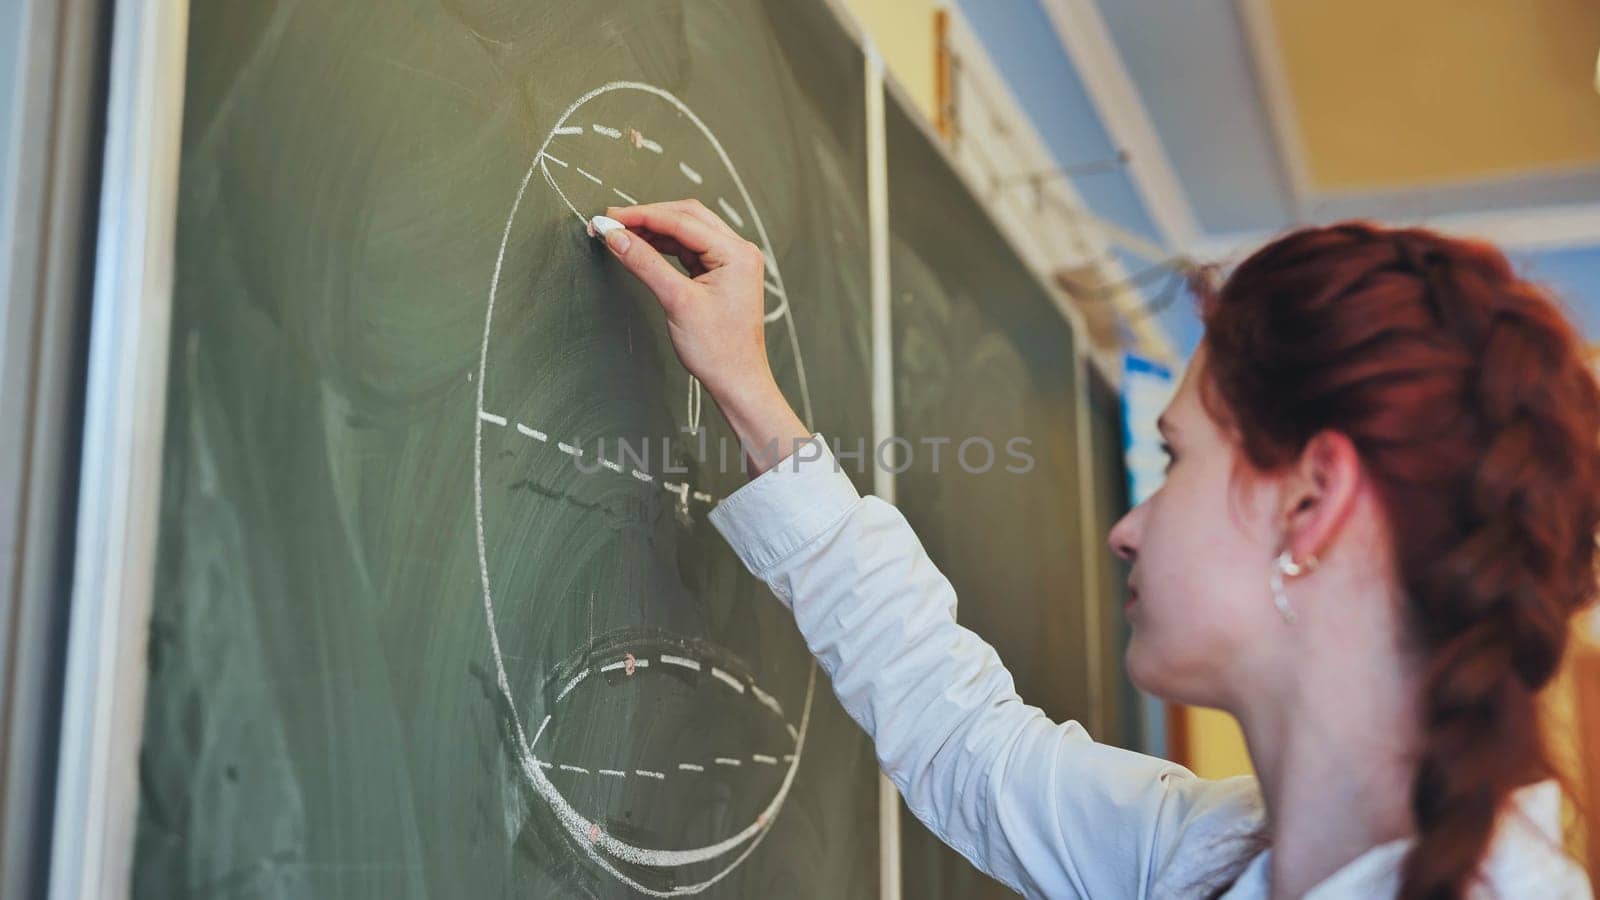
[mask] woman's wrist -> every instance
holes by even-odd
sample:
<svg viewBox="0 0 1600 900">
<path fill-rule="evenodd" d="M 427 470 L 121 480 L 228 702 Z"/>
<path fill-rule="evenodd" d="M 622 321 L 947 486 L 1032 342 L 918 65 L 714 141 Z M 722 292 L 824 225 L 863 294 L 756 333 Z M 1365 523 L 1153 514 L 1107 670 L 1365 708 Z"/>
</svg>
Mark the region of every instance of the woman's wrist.
<svg viewBox="0 0 1600 900">
<path fill-rule="evenodd" d="M 763 377 L 750 379 L 734 384 L 707 388 L 742 445 L 753 477 L 763 473 L 794 453 L 797 447 L 809 440 L 812 433 L 799 418 L 770 374 L 766 373 Z"/>
</svg>

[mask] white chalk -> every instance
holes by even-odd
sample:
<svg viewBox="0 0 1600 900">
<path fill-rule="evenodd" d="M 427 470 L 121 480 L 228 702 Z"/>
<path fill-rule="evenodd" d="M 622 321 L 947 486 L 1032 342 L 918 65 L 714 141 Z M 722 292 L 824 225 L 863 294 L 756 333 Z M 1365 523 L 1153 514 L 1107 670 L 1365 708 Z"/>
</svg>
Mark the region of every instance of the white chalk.
<svg viewBox="0 0 1600 900">
<path fill-rule="evenodd" d="M 626 228 L 623 224 L 616 220 L 603 215 L 596 215 L 590 221 L 590 230 L 595 237 L 603 240 L 607 234 L 613 231 Z"/>
</svg>

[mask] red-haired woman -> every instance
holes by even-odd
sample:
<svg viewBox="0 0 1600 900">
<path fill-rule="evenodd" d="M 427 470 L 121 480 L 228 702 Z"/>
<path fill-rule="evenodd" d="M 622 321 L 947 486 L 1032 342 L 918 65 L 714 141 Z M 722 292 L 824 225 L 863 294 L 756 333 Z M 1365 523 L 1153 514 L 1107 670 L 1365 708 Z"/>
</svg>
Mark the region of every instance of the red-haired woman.
<svg viewBox="0 0 1600 900">
<path fill-rule="evenodd" d="M 873 736 L 879 760 L 919 819 L 985 871 L 1028 896 L 1289 898 L 1591 897 L 1586 875 L 1563 851 L 1556 817 L 1561 787 L 1541 746 L 1534 696 L 1557 670 L 1573 621 L 1596 593 L 1596 535 L 1600 522 L 1600 394 L 1569 322 L 1491 246 L 1357 222 L 1296 231 L 1255 253 L 1204 301 L 1205 336 L 1160 424 L 1172 457 L 1164 486 L 1111 529 L 1110 548 L 1132 564 L 1128 672 L 1141 689 L 1174 701 L 1224 709 L 1240 721 L 1258 775 L 1206 781 L 1167 761 L 1095 742 L 1077 722 L 1055 723 L 1024 703 L 991 647 L 954 621 L 955 595 L 894 506 L 859 494 L 778 391 L 763 348 L 761 253 L 692 200 L 608 210 L 623 226 L 605 235 L 613 254 L 658 296 L 680 359 L 710 393 L 752 453 L 758 475 L 710 514 L 747 566 L 789 607 L 847 711 Z M 682 275 L 661 253 L 678 256 L 695 277 Z"/>
</svg>

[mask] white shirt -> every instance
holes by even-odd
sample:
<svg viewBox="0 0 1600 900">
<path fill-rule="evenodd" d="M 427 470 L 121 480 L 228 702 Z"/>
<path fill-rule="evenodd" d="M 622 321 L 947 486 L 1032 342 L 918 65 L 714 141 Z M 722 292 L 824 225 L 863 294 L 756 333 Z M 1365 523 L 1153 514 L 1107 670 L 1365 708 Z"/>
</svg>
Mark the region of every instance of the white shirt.
<svg viewBox="0 0 1600 900">
<path fill-rule="evenodd" d="M 1096 742 L 1077 721 L 1051 722 L 1040 709 L 1024 704 L 992 647 L 956 622 L 956 595 L 897 508 L 874 496 L 861 497 L 818 434 L 811 442 L 713 507 L 709 518 L 750 570 L 788 607 L 846 711 L 874 740 L 877 758 L 915 816 L 980 869 L 1028 897 L 1143 898 L 1197 896 L 1208 877 L 1243 850 L 1228 843 L 1256 829 L 1265 818 L 1261 790 L 1254 775 L 1207 780 L 1168 760 Z M 1481 869 L 1500 897 L 1575 900 L 1592 897 L 1584 871 L 1560 850 L 1558 786 L 1549 781 L 1524 787 L 1515 796 L 1517 815 L 1504 814 Z M 1369 849 L 1304 895 L 1311 900 L 1393 897 L 1398 887 L 1397 866 L 1411 839 L 1405 838 Z M 1255 855 L 1226 898 L 1267 898 L 1270 849 Z M 1493 896 L 1481 887 L 1471 897 Z"/>
</svg>

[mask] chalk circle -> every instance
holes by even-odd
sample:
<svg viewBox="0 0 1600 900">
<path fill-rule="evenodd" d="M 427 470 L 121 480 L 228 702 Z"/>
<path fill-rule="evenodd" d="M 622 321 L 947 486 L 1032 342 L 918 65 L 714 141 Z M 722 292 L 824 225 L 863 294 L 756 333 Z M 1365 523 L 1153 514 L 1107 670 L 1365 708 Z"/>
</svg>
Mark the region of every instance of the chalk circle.
<svg viewBox="0 0 1600 900">
<path fill-rule="evenodd" d="M 537 724 L 532 739 L 510 685 L 497 628 L 484 522 L 483 481 L 483 443 L 485 387 L 495 302 L 514 222 L 535 172 L 540 171 L 581 225 L 588 222 L 544 162 L 556 137 L 578 134 L 572 126 L 582 124 L 574 116 L 595 98 L 619 92 L 637 95 L 638 102 L 665 102 L 696 128 L 723 168 L 743 210 L 741 225 L 753 229 L 752 237 L 766 255 L 772 302 L 765 317 L 769 325 L 781 322 L 793 355 L 806 422 L 811 421 L 811 406 L 786 287 L 766 230 L 745 186 L 720 142 L 706 125 L 686 104 L 666 90 L 645 83 L 618 81 L 591 90 L 572 103 L 546 135 L 521 182 L 505 224 L 488 295 L 476 385 L 474 424 L 474 514 L 479 574 L 497 685 L 510 715 L 520 776 L 552 810 L 569 842 L 605 872 L 633 890 L 652 896 L 677 896 L 702 892 L 737 868 L 767 836 L 792 787 L 804 749 L 816 684 L 816 661 L 810 659 L 803 706 L 792 734 L 794 744 L 779 786 L 754 819 L 712 844 L 680 849 L 645 847 L 619 839 L 576 810 L 544 772 L 549 763 L 534 752 L 542 733 L 552 724 L 549 715 Z M 646 885 L 618 867 L 623 864 L 667 871 L 689 866 L 706 866 L 709 876 L 663 889 Z M 698 385 L 692 381 L 685 417 L 692 424 L 698 424 L 699 406 Z M 617 140 L 607 129 L 590 129 L 601 140 Z M 583 179 L 599 186 L 604 178 L 585 171 Z M 658 143 L 665 155 L 675 150 L 664 138 Z M 703 171 L 710 161 L 699 159 L 696 169 Z M 730 202 L 719 195 L 722 207 Z"/>
</svg>

